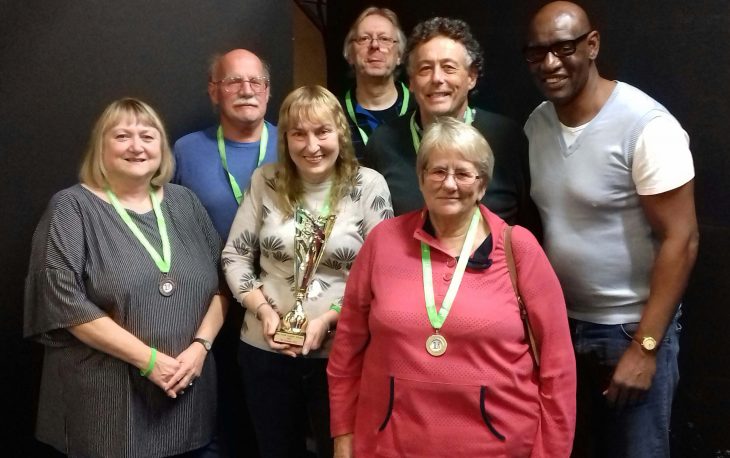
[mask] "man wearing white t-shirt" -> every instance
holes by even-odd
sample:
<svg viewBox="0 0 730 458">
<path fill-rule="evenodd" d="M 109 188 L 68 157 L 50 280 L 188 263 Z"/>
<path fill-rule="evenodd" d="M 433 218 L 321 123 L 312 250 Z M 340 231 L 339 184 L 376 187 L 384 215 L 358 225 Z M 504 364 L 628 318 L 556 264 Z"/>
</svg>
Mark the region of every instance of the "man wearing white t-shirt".
<svg viewBox="0 0 730 458">
<path fill-rule="evenodd" d="M 697 254 L 698 234 L 693 195 L 694 171 L 687 133 L 666 109 L 643 92 L 627 84 L 601 78 L 595 63 L 600 44 L 600 34 L 592 29 L 585 11 L 571 2 L 553 2 L 540 9 L 531 21 L 524 54 L 539 90 L 549 99 L 534 110 L 524 128 L 530 143 L 531 194 L 540 211 L 544 228 L 545 249 L 564 289 L 578 368 L 578 414 L 574 456 L 669 457 L 669 426 L 672 400 L 678 379 L 678 307 Z"/>
</svg>

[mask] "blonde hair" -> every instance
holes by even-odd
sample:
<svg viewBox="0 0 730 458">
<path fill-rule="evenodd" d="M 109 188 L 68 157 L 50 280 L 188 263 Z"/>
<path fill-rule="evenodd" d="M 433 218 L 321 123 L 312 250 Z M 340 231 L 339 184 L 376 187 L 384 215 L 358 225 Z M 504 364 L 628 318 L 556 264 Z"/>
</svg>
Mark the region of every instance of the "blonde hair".
<svg viewBox="0 0 730 458">
<path fill-rule="evenodd" d="M 465 160 L 472 163 L 475 167 L 479 176 L 483 178 L 481 183 L 485 188 L 491 180 L 495 161 L 492 149 L 482 134 L 474 127 L 452 117 L 443 116 L 438 118 L 425 129 L 417 155 L 416 172 L 421 183 L 423 182 L 423 173 L 428 164 L 430 153 L 434 151 L 444 151 L 455 152 Z"/>
<path fill-rule="evenodd" d="M 107 133 L 126 118 L 133 118 L 139 123 L 157 130 L 160 134 L 161 161 L 158 169 L 151 180 L 151 184 L 156 187 L 162 186 L 170 181 L 174 170 L 174 162 L 166 132 L 163 124 L 159 116 L 152 107 L 138 99 L 127 97 L 115 101 L 108 105 L 97 120 L 92 131 L 79 171 L 79 178 L 82 183 L 98 188 L 105 188 L 108 184 L 106 170 L 103 163 L 104 138 Z"/>
<path fill-rule="evenodd" d="M 346 61 L 350 61 L 352 43 L 356 37 L 357 29 L 362 21 L 369 16 L 376 15 L 383 17 L 391 22 L 394 27 L 396 36 L 394 38 L 397 42 L 396 47 L 398 51 L 398 56 L 403 57 L 406 46 L 406 36 L 402 30 L 396 13 L 388 8 L 384 8 L 371 6 L 365 9 L 357 18 L 353 23 L 345 38 L 343 46 L 343 56 Z"/>
<path fill-rule="evenodd" d="M 339 154 L 335 162 L 330 195 L 330 202 L 333 212 L 339 202 L 355 185 L 359 167 L 352 144 L 349 125 L 339 102 L 331 92 L 319 85 L 302 86 L 291 92 L 285 99 L 280 107 L 278 130 L 278 162 L 276 168 L 276 177 L 277 203 L 280 211 L 287 216 L 292 216 L 303 194 L 303 184 L 297 168 L 290 156 L 287 139 L 287 132 L 298 125 L 299 121 L 319 122 L 332 120 L 338 136 Z"/>
</svg>

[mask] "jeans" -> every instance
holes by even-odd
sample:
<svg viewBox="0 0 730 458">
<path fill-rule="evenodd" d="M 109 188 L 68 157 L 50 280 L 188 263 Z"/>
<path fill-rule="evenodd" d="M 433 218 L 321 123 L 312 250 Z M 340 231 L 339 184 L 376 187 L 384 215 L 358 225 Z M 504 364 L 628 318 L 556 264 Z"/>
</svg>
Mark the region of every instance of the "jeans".
<svg viewBox="0 0 730 458">
<path fill-rule="evenodd" d="M 577 363 L 577 420 L 575 441 L 572 457 L 577 458 L 598 457 L 661 458 L 670 456 L 669 430 L 673 397 L 679 380 L 678 362 L 680 325 L 677 321 L 682 311 L 678 311 L 668 328 L 656 356 L 657 365 L 651 388 L 641 400 L 620 410 L 609 407 L 602 393 L 608 386 L 615 366 L 631 342 L 639 323 L 616 325 L 604 325 L 570 319 L 570 327 Z"/>
<path fill-rule="evenodd" d="M 326 370 L 328 360 L 324 358 L 308 358 L 301 356 L 295 358 L 277 353 L 262 350 L 240 341 L 238 359 L 245 385 L 245 396 L 258 441 L 259 450 L 262 458 L 299 458 L 308 456 L 306 439 L 310 430 L 316 445 L 317 451 L 316 455 L 321 458 L 333 456 L 333 442 L 330 435 L 330 425 L 328 389 Z"/>
</svg>

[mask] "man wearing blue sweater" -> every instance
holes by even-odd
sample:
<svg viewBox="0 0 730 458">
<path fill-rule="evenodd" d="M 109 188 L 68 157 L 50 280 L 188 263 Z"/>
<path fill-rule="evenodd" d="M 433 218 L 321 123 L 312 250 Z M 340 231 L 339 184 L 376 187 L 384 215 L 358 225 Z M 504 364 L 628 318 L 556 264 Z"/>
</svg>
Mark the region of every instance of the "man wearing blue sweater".
<svg viewBox="0 0 730 458">
<path fill-rule="evenodd" d="M 236 49 L 213 59 L 209 72 L 208 93 L 212 103 L 219 113 L 219 123 L 204 130 L 189 134 L 179 139 L 174 146 L 176 169 L 173 182 L 186 186 L 195 192 L 207 210 L 221 238 L 225 241 L 239 204 L 248 185 L 252 173 L 259 165 L 276 160 L 277 128 L 264 120 L 270 95 L 270 73 L 267 65 L 256 55 L 244 49 Z"/>
<path fill-rule="evenodd" d="M 173 149 L 176 165 L 173 182 L 190 188 L 201 200 L 221 238 L 225 242 L 239 205 L 243 198 L 253 172 L 259 165 L 276 161 L 277 128 L 264 120 L 270 95 L 270 71 L 267 64 L 254 54 L 244 49 L 235 49 L 227 53 L 213 58 L 208 74 L 208 94 L 213 105 L 219 113 L 219 122 L 207 129 L 191 133 L 179 139 Z M 218 441 L 221 457 L 248 456 L 256 450 L 253 428 L 247 413 L 236 355 L 244 310 L 239 307 L 231 307 L 213 348 L 216 358 L 218 377 L 219 399 L 218 405 L 219 427 Z"/>
<path fill-rule="evenodd" d="M 678 307 L 697 254 L 698 234 L 693 195 L 694 171 L 687 133 L 665 108 L 643 92 L 625 83 L 608 80 L 600 76 L 595 63 L 600 47 L 600 34 L 592 28 L 586 12 L 574 3 L 559 1 L 543 6 L 531 20 L 524 55 L 537 86 L 548 100 L 534 110 L 526 124 L 532 182 L 531 194 L 541 213 L 546 251 L 564 289 L 578 369 L 578 413 L 574 457 L 668 457 L 670 416 L 674 392 L 678 381 Z"/>
</svg>

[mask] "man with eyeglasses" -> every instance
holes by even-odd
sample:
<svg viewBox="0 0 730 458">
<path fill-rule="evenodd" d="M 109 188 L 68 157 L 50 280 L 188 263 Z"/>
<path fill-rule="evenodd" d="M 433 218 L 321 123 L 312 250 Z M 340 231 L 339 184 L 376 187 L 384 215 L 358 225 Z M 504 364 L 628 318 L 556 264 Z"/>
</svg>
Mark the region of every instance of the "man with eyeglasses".
<svg viewBox="0 0 730 458">
<path fill-rule="evenodd" d="M 372 136 L 365 150 L 364 164 L 379 171 L 385 177 L 391 191 L 393 206 L 396 216 L 424 206 L 415 169 L 422 131 L 439 116 L 451 116 L 473 125 L 489 142 L 495 157 L 494 173 L 482 201 L 491 210 L 512 225 L 518 223 L 536 232 L 539 226 L 536 211 L 529 197 L 529 173 L 526 138 L 517 124 L 502 116 L 469 105 L 468 94 L 474 89 L 483 65 L 483 58 L 480 45 L 472 35 L 466 22 L 456 19 L 436 17 L 416 25 L 408 40 L 406 48 L 406 61 L 411 90 L 417 103 L 416 110 L 380 127 Z"/>
<path fill-rule="evenodd" d="M 668 457 L 670 416 L 673 396 L 678 380 L 678 307 L 697 254 L 698 234 L 693 195 L 694 169 L 686 132 L 663 106 L 633 86 L 601 77 L 596 66 L 601 35 L 593 29 L 585 11 L 571 2 L 553 2 L 541 8 L 531 20 L 524 55 L 536 84 L 548 100 L 537 107 L 526 122 L 525 131 L 530 142 L 531 191 L 542 218 L 546 251 L 564 289 L 578 368 L 578 414 L 574 456 Z"/>
<path fill-rule="evenodd" d="M 405 84 L 396 81 L 397 69 L 405 48 L 405 36 L 400 27 L 397 15 L 389 8 L 369 7 L 362 12 L 352 25 L 344 41 L 343 56 L 353 70 L 356 85 L 348 89 L 340 100 L 349 121 L 353 143 L 358 159 L 362 160 L 365 146 L 374 130 L 382 124 L 404 115 L 414 107 L 414 102 Z"/>
<path fill-rule="evenodd" d="M 186 186 L 195 192 L 207 210 L 222 239 L 226 240 L 235 214 L 254 170 L 262 164 L 276 161 L 277 128 L 264 120 L 270 95 L 270 73 L 267 65 L 256 55 L 244 49 L 235 49 L 225 54 L 214 57 L 209 68 L 208 94 L 219 115 L 219 123 L 206 129 L 189 134 L 179 139 L 174 146 L 176 169 L 173 182 Z"/>
<path fill-rule="evenodd" d="M 277 160 L 277 128 L 264 120 L 270 95 L 270 71 L 267 64 L 254 54 L 244 49 L 235 49 L 222 55 L 213 56 L 209 70 L 207 90 L 211 101 L 218 112 L 219 122 L 209 128 L 185 135 L 176 142 L 173 149 L 176 165 L 173 182 L 190 188 L 198 197 L 206 209 L 223 241 L 227 240 L 229 231 L 239 205 L 249 184 L 252 173 L 260 165 Z M 250 453 L 253 436 L 251 423 L 247 416 L 238 369 L 235 363 L 243 312 L 240 307 L 231 307 L 224 326 L 221 330 L 213 347 L 218 367 L 220 444 L 224 456 L 237 456 Z M 246 440 L 242 440 L 240 431 L 247 431 Z"/>
</svg>

